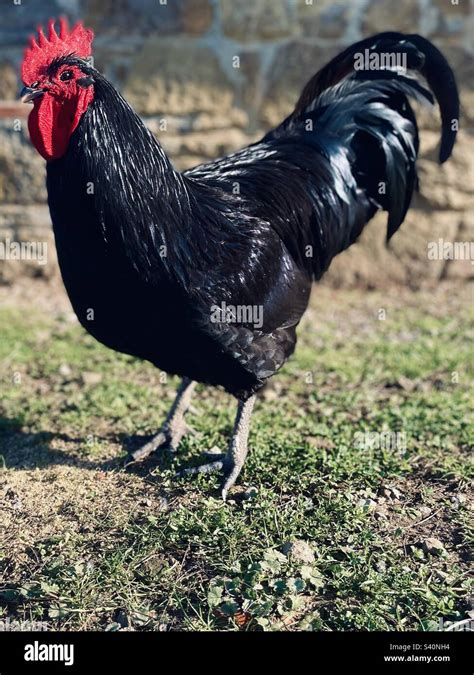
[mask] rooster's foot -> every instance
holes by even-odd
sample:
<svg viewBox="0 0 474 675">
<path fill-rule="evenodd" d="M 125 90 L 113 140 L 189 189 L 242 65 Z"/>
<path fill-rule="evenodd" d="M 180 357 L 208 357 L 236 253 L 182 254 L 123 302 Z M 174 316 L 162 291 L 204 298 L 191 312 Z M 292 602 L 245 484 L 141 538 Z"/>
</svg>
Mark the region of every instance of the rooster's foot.
<svg viewBox="0 0 474 675">
<path fill-rule="evenodd" d="M 151 440 L 130 454 L 125 463 L 126 466 L 143 460 L 151 454 L 162 449 L 168 449 L 172 452 L 175 452 L 183 436 L 189 433 L 195 433 L 195 431 L 184 422 L 184 415 L 189 406 L 191 396 L 195 383 L 188 379 L 183 379 L 172 407 L 162 428 Z"/>
<path fill-rule="evenodd" d="M 234 484 L 240 473 L 243 466 L 243 461 L 237 463 L 231 460 L 229 455 L 209 453 L 203 453 L 208 456 L 210 455 L 216 458 L 211 461 L 198 466 L 185 468 L 178 473 L 176 477 L 184 477 L 193 475 L 217 473 L 223 471 L 223 476 L 219 489 L 222 499 L 226 501 L 228 491 Z"/>
<path fill-rule="evenodd" d="M 192 467 L 188 467 L 180 471 L 175 475 L 178 477 L 183 477 L 192 475 L 216 473 L 222 470 L 224 465 L 224 461 L 225 455 L 222 455 L 217 459 L 207 463 L 198 466 Z"/>
<path fill-rule="evenodd" d="M 223 478 L 221 482 L 220 489 L 221 497 L 225 501 L 229 490 L 234 484 L 238 477 L 244 464 L 248 451 L 247 441 L 250 419 L 255 400 L 255 395 L 244 403 L 240 402 L 234 428 L 234 433 L 226 455 L 211 453 L 207 453 L 207 455 L 213 457 L 213 461 L 207 463 L 196 467 L 190 467 L 181 471 L 177 476 L 186 476 L 200 474 L 206 474 L 223 471 Z"/>
<path fill-rule="evenodd" d="M 150 439 L 151 440 L 131 453 L 127 459 L 126 466 L 143 460 L 153 453 L 155 453 L 160 450 L 167 450 L 172 453 L 176 452 L 180 442 L 183 437 L 188 434 L 193 434 L 197 432 L 182 421 L 178 424 L 172 426 L 164 425 L 161 431 Z"/>
<path fill-rule="evenodd" d="M 239 474 L 243 464 L 239 467 L 234 464 L 229 464 L 228 456 L 223 454 L 219 455 L 212 453 L 203 453 L 206 455 L 216 457 L 214 460 L 198 466 L 185 468 L 178 473 L 176 477 L 184 477 L 193 475 L 218 473 L 222 471 L 224 475 L 220 487 L 220 492 L 224 502 L 226 499 L 228 490 L 234 483 Z"/>
</svg>

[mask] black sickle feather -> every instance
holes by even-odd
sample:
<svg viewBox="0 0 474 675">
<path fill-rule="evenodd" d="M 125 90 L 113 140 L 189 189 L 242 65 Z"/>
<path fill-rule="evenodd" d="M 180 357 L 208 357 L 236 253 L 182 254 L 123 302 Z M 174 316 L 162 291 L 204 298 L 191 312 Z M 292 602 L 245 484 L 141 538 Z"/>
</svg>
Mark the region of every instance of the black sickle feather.
<svg viewBox="0 0 474 675">
<path fill-rule="evenodd" d="M 414 34 L 407 36 L 407 40 L 415 45 L 424 55 L 424 62 L 420 69 L 420 73 L 424 76 L 439 105 L 442 123 L 442 134 L 439 158 L 441 163 L 445 162 L 451 155 L 454 145 L 459 124 L 460 103 L 458 90 L 454 74 L 443 54 L 430 42 L 421 36 Z"/>
<path fill-rule="evenodd" d="M 311 79 L 304 89 L 292 115 L 300 115 L 321 92 L 333 86 L 354 72 L 354 60 L 355 54 L 364 52 L 365 49 L 370 49 L 375 53 L 406 54 L 408 69 L 418 72 L 425 78 L 440 107 L 442 123 L 442 135 L 439 158 L 441 163 L 448 159 L 452 151 L 456 137 L 456 122 L 459 122 L 459 95 L 454 73 L 442 53 L 428 40 L 417 34 L 406 35 L 395 32 L 385 32 L 365 39 L 350 46 L 332 60 Z"/>
</svg>

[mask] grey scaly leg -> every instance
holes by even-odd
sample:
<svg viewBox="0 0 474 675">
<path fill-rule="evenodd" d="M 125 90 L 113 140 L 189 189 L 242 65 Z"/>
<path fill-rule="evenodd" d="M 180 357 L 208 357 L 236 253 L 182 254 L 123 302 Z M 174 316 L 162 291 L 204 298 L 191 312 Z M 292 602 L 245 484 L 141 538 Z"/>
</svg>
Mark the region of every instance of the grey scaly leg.
<svg viewBox="0 0 474 675">
<path fill-rule="evenodd" d="M 248 451 L 248 446 L 247 444 L 252 411 L 257 397 L 254 395 L 245 402 L 239 402 L 238 412 L 235 421 L 233 433 L 226 455 L 218 455 L 215 460 L 201 466 L 188 468 L 181 471 L 179 475 L 189 475 L 203 473 L 210 473 L 222 470 L 224 474 L 220 489 L 222 498 L 225 502 L 228 491 L 234 484 L 240 473 L 245 461 Z"/>
<path fill-rule="evenodd" d="M 169 447 L 173 450 L 176 450 L 183 436 L 190 430 L 185 423 L 184 419 L 184 415 L 190 404 L 191 397 L 196 383 L 188 378 L 183 378 L 172 406 L 160 431 L 147 443 L 133 452 L 126 463 L 127 465 L 144 459 L 161 447 Z"/>
</svg>

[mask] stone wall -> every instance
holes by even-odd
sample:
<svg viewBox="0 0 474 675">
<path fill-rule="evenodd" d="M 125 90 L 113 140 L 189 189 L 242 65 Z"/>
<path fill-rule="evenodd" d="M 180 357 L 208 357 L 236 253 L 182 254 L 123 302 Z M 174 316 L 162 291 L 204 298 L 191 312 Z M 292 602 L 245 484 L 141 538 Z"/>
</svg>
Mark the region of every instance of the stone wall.
<svg viewBox="0 0 474 675">
<path fill-rule="evenodd" d="M 427 260 L 426 243 L 434 239 L 472 238 L 473 229 L 474 83 L 472 64 L 473 3 L 468 0 L 359 0 L 80 0 L 2 0 L 0 30 L 0 126 L 0 240 L 9 237 L 48 237 L 49 225 L 44 184 L 44 162 L 31 147 L 26 129 L 26 107 L 13 104 L 19 85 L 17 75 L 27 37 L 38 23 L 45 23 L 50 16 L 67 15 L 72 22 L 80 18 L 95 31 L 95 64 L 121 91 L 158 137 L 178 168 L 184 168 L 231 151 L 254 140 L 289 114 L 304 84 L 326 61 L 348 44 L 367 35 L 384 30 L 416 31 L 433 40 L 444 52 L 454 68 L 461 86 L 463 105 L 460 139 L 453 160 L 440 168 L 434 160 L 438 134 L 438 118 L 421 110 L 422 150 L 419 165 L 422 197 L 417 197 L 406 223 L 389 251 L 383 247 L 384 227 L 379 217 L 367 230 L 360 243 L 336 260 L 327 280 L 335 284 L 363 283 L 369 285 L 392 281 L 415 283 L 448 275 L 473 276 L 471 264 L 434 264 Z M 18 267 L 0 263 L 0 278 L 11 279 Z M 27 267 L 36 274 L 54 274 L 54 255 L 46 268 Z"/>
</svg>

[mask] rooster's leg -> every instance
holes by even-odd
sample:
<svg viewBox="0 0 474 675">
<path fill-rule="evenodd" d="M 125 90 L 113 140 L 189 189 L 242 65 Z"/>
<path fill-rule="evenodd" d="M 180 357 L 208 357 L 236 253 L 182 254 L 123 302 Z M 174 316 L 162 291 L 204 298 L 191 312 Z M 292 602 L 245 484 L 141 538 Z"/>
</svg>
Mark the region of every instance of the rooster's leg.
<svg viewBox="0 0 474 675">
<path fill-rule="evenodd" d="M 183 378 L 175 399 L 161 430 L 147 443 L 133 452 L 130 456 L 127 464 L 142 460 L 144 459 L 161 447 L 168 447 L 173 450 L 177 448 L 182 438 L 189 430 L 184 420 L 184 416 L 189 406 L 193 390 L 196 383 L 187 378 Z"/>
<path fill-rule="evenodd" d="M 222 470 L 224 475 L 222 480 L 220 489 L 222 498 L 226 500 L 228 491 L 234 484 L 240 473 L 245 461 L 248 451 L 248 446 L 247 444 L 250 424 L 250 420 L 256 397 L 253 396 L 245 402 L 239 402 L 239 405 L 234 427 L 232 438 L 226 455 L 218 455 L 215 460 L 206 464 L 195 467 L 188 468 L 183 470 L 179 475 L 186 475 L 217 472 Z"/>
</svg>

